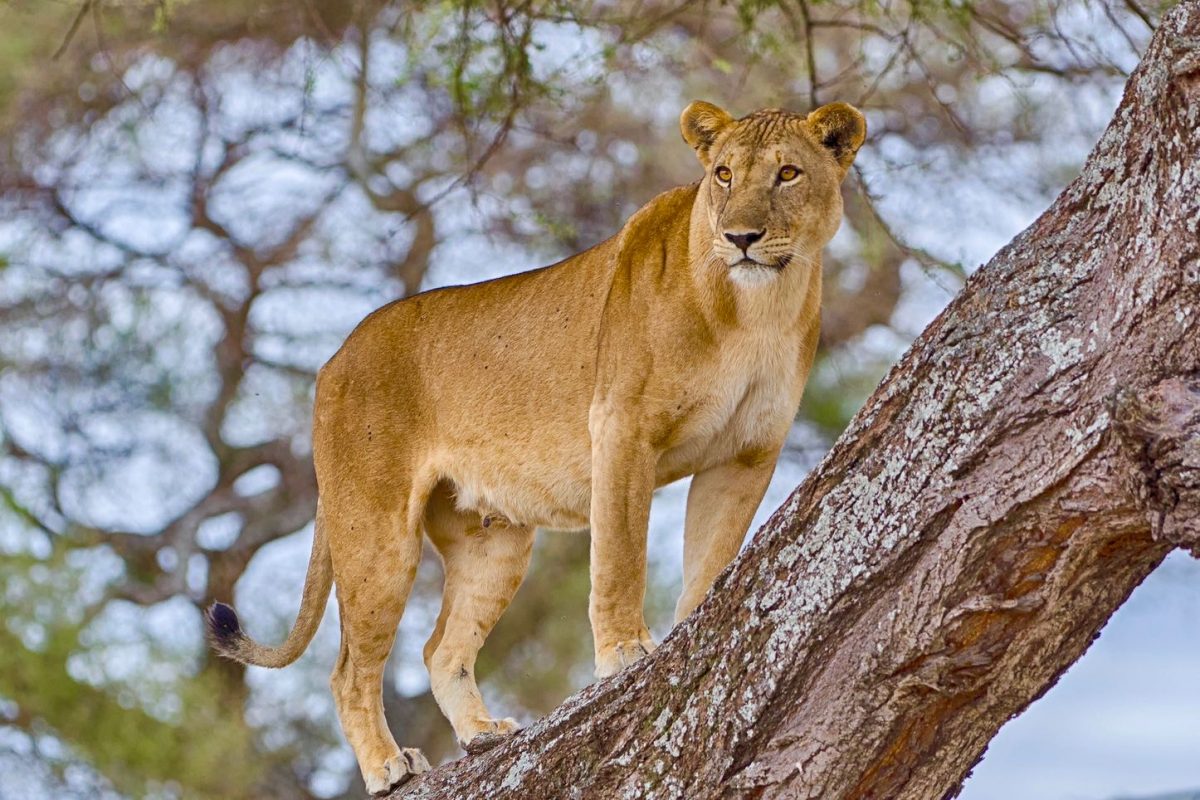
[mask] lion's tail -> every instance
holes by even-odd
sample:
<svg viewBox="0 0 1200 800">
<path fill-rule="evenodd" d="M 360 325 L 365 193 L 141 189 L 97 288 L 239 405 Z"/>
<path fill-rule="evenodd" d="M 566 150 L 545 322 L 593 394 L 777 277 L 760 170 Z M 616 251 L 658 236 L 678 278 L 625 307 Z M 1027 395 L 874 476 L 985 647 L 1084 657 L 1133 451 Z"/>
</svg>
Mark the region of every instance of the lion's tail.
<svg viewBox="0 0 1200 800">
<path fill-rule="evenodd" d="M 332 585 L 332 566 L 328 541 L 318 512 L 312 549 L 300 608 L 297 619 L 283 644 L 277 647 L 267 647 L 252 640 L 241 628 L 237 614 L 232 607 L 223 603 L 213 603 L 205 613 L 209 641 L 215 651 L 225 657 L 250 665 L 274 668 L 284 667 L 297 660 L 310 643 L 320 624 Z"/>
</svg>

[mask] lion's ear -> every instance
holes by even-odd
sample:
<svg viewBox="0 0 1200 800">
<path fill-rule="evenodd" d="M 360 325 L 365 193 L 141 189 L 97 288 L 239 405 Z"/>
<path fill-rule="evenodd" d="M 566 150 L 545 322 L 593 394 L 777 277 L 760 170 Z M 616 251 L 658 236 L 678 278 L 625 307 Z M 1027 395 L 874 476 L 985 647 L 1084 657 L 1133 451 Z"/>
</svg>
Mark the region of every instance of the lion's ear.
<svg viewBox="0 0 1200 800">
<path fill-rule="evenodd" d="M 851 165 L 866 136 L 866 123 L 863 114 L 851 105 L 839 101 L 816 108 L 806 117 L 805 122 L 821 144 L 831 151 L 844 173 Z"/>
<path fill-rule="evenodd" d="M 700 161 L 707 168 L 710 162 L 710 150 L 723 130 L 734 122 L 733 118 L 726 112 L 713 104 L 702 101 L 695 101 L 686 107 L 681 114 L 680 121 L 681 130 L 684 140 L 695 150 Z"/>
</svg>

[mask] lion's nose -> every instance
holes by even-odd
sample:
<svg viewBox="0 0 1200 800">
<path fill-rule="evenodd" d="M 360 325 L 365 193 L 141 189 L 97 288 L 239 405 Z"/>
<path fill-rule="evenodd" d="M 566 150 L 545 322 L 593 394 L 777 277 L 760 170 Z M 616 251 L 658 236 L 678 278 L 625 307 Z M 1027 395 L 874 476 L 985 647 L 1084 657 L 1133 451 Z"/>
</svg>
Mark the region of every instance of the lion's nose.
<svg viewBox="0 0 1200 800">
<path fill-rule="evenodd" d="M 764 232 L 760 231 L 741 232 L 734 232 L 726 231 L 724 234 L 725 238 L 746 253 L 751 245 L 761 239 Z"/>
</svg>

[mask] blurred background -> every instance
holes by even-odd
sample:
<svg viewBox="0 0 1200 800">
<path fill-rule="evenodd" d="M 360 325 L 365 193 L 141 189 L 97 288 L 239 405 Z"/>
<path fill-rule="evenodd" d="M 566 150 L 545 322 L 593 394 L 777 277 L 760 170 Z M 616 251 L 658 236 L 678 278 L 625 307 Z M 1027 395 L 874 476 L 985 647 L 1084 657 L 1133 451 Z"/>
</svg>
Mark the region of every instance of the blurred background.
<svg viewBox="0 0 1200 800">
<path fill-rule="evenodd" d="M 738 116 L 767 105 L 803 111 L 830 100 L 851 101 L 867 113 L 870 136 L 845 187 L 846 223 L 827 251 L 821 354 L 757 526 L 811 470 L 888 368 L 976 268 L 1036 216 L 1071 179 L 1103 129 L 1164 8 L 1155 1 L 808 0 L 386 3 L 366 0 L 0 0 L 0 775 L 0 798 L 360 798 L 361 780 L 337 726 L 327 685 L 338 637 L 334 605 L 311 648 L 296 666 L 274 673 L 211 659 L 203 643 L 200 608 L 233 598 L 250 633 L 267 642 L 281 640 L 299 606 L 315 502 L 309 436 L 313 374 L 364 314 L 393 299 L 443 285 L 481 280 L 553 262 L 607 237 L 648 198 L 702 174 L 677 129 L 678 112 L 693 98 L 711 99 Z M 980 799 L 1195 797 L 1200 789 L 1200 565 L 1175 554 L 1133 596 L 1078 665 L 995 740 L 961 796 Z M 481 655 L 478 674 L 493 711 L 531 721 L 591 680 L 586 534 L 542 533 L 528 579 Z M 431 697 L 420 653 L 438 608 L 441 565 L 427 553 L 384 685 L 390 725 L 404 746 L 421 746 L 434 763 L 461 755 Z M 657 637 L 666 635 L 679 580 L 685 482 L 660 491 L 652 514 L 649 615 Z"/>
</svg>

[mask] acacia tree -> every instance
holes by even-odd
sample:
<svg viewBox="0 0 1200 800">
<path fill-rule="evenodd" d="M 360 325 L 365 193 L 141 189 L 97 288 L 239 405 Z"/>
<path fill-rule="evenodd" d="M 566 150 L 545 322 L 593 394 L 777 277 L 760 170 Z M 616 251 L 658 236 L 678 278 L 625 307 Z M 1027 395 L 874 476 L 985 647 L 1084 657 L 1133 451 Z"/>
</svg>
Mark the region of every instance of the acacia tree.
<svg viewBox="0 0 1200 800">
<path fill-rule="evenodd" d="M 597 683 L 498 749 L 434 771 L 392 792 L 392 798 L 835 798 L 923 798 L 953 796 L 1000 726 L 1038 697 L 1083 653 L 1110 615 L 1167 553 L 1181 547 L 1200 557 L 1200 54 L 1200 1 L 1188 0 L 1164 18 L 1111 123 L 1080 175 L 1045 213 L 969 280 L 963 292 L 913 344 L 822 462 L 718 581 L 703 605 L 652 654 L 610 680 Z"/>
<path fill-rule="evenodd" d="M 199 796 L 304 796 L 325 755 L 341 749 L 331 718 L 281 700 L 270 711 L 231 661 L 205 661 L 199 636 L 176 654 L 173 680 L 97 675 L 97 637 L 112 610 L 177 608 L 177 619 L 230 594 L 260 552 L 309 523 L 316 498 L 306 444 L 312 372 L 355 321 L 354 313 L 418 289 L 463 230 L 455 221 L 470 198 L 495 212 L 480 226 L 532 265 L 590 246 L 654 192 L 694 177 L 694 160 L 645 100 L 620 93 L 657 87 L 680 104 L 693 95 L 736 100 L 738 110 L 849 99 L 872 114 L 873 153 L 899 141 L 923 152 L 951 148 L 970 162 L 1006 141 L 1045 142 L 1036 114 L 999 114 L 976 90 L 993 78 L 1016 84 L 1035 74 L 1084 91 L 1129 65 L 1158 12 L 1154 3 L 1117 9 L 1066 0 L 949 5 L 933 0 L 893 3 L 453 3 L 430 6 L 328 0 L 194 3 L 0 0 L 0 29 L 17 32 L 20 46 L 0 52 L 0 107 L 0 216 L 26 237 L 0 273 L 0 534 L 15 521 L 47 542 L 43 553 L 0 557 L 7 620 L 0 632 L 0 696 L 17 704 L 3 725 L 56 736 L 128 794 L 173 781 Z M 847 245 L 827 257 L 823 354 L 852 353 L 852 360 L 811 381 L 801 424 L 836 434 L 890 356 L 865 357 L 859 341 L 872 326 L 889 326 L 908 286 L 900 273 L 914 262 L 956 286 L 962 270 L 898 241 L 861 180 L 847 192 Z M 586 602 L 586 540 L 548 539 L 518 602 L 489 641 L 479 668 L 521 709 L 540 714 L 576 685 L 590 647 L 573 620 L 548 610 Z M 91 484 L 120 484 L 123 464 L 151 458 L 165 477 L 205 478 L 153 496 L 100 498 L 153 512 L 137 519 L 94 513 Z M 547 26 L 604 43 L 604 82 L 548 74 L 532 32 Z M 457 750 L 428 691 L 406 694 L 386 683 L 388 717 L 436 760 Z M 1114 61 L 1078 16 L 1102 10 L 1126 44 Z M 76 568 L 119 561 L 102 591 L 68 592 Z M 279 172 L 312 186 L 273 207 L 262 198 L 281 195 Z M 423 570 L 417 607 L 436 598 L 437 569 Z M 11 59 L 35 50 L 39 30 L 51 40 L 42 58 Z M 324 673 L 302 665 L 312 676 L 312 695 L 324 695 Z"/>
</svg>

